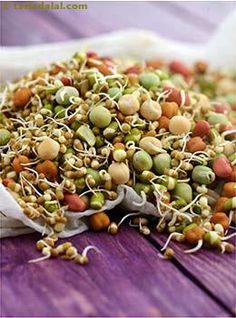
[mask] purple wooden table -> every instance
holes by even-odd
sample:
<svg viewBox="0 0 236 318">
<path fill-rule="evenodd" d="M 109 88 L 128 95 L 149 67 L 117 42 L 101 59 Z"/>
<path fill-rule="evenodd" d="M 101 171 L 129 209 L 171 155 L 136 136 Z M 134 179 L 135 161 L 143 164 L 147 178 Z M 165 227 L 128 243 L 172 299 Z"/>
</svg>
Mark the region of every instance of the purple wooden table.
<svg viewBox="0 0 236 318">
<path fill-rule="evenodd" d="M 147 238 L 143 238 L 134 230 L 123 226 L 118 236 L 111 236 L 105 233 L 85 233 L 70 240 L 81 250 L 90 243 L 101 249 L 102 255 L 91 251 L 91 263 L 85 267 L 59 260 L 50 260 L 36 264 L 29 264 L 27 260 L 38 257 L 38 253 L 34 248 L 34 243 L 40 236 L 36 234 L 1 240 L 1 253 L 0 312 L 1 316 L 24 316 L 28 317 L 45 316 L 159 316 L 235 316 L 236 308 L 236 254 L 222 256 L 210 251 L 202 251 L 196 255 L 184 255 L 182 245 L 172 244 L 176 252 L 176 258 L 170 262 L 160 259 L 158 255 L 165 238 L 161 235 L 154 234 Z M 95 2 L 88 2 L 88 10 L 39 11 L 13 10 L 13 3 L 8 3 L 8 10 L 1 10 L 1 45 L 24 45 L 67 40 L 94 35 L 113 30 L 135 27 L 144 28 L 155 31 L 162 35 L 176 40 L 200 42 L 205 42 L 214 31 L 219 23 L 235 8 L 235 2 Z"/>
</svg>

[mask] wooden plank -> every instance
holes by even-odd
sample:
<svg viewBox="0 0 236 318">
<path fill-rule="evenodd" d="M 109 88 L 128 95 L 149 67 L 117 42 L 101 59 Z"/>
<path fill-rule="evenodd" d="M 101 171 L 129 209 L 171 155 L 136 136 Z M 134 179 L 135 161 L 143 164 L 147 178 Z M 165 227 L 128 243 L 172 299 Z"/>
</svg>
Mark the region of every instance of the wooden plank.
<svg viewBox="0 0 236 318">
<path fill-rule="evenodd" d="M 89 244 L 93 244 L 101 250 L 102 254 L 91 252 L 91 261 L 88 266 L 82 267 L 71 262 L 55 259 L 50 260 L 36 264 L 28 264 L 27 260 L 38 257 L 39 253 L 34 248 L 34 243 L 38 235 L 31 235 L 14 238 L 4 239 L 1 243 L 1 300 L 2 316 L 126 316 L 193 316 L 197 314 L 201 316 L 228 316 L 227 312 L 185 276 L 171 263 L 159 258 L 157 250 L 141 236 L 132 229 L 122 228 L 118 235 L 111 236 L 106 233 L 86 233 L 70 239 L 80 250 Z"/>
<path fill-rule="evenodd" d="M 175 252 L 175 258 L 182 268 L 183 268 L 211 294 L 224 303 L 225 306 L 231 310 L 231 312 L 236 313 L 236 253 L 225 254 L 223 255 L 214 250 L 205 250 L 203 249 L 193 254 L 185 254 L 184 249 L 190 248 L 183 244 L 171 242 L 169 246 L 173 248 Z M 166 241 L 167 237 L 161 234 L 152 234 L 151 239 L 162 247 Z M 234 244 L 236 243 L 234 239 Z"/>
</svg>

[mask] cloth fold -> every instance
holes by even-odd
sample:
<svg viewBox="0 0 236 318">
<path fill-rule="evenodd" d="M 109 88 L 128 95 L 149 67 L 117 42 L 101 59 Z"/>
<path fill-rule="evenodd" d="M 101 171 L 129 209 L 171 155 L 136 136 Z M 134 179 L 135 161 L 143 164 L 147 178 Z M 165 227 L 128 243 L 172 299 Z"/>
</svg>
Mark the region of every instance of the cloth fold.
<svg viewBox="0 0 236 318">
<path fill-rule="evenodd" d="M 5 211 L 0 214 L 0 238 L 30 233 L 34 230 L 43 234 L 49 234 L 48 229 L 38 220 L 31 220 L 24 214 L 21 208 L 16 201 L 2 184 L 0 184 L 0 211 Z M 118 194 L 118 198 L 112 201 L 107 200 L 103 208 L 103 211 L 111 210 L 120 204 L 128 211 L 138 211 L 145 214 L 157 216 L 157 210 L 155 206 L 149 202 L 145 202 L 132 188 L 124 185 L 122 185 L 117 188 Z M 88 216 L 98 212 L 97 210 L 89 209 L 83 212 L 71 212 L 67 211 L 66 215 L 68 222 L 63 232 L 59 233 L 59 237 L 63 238 L 72 236 L 83 232 L 88 229 L 87 220 L 88 220 Z"/>
</svg>

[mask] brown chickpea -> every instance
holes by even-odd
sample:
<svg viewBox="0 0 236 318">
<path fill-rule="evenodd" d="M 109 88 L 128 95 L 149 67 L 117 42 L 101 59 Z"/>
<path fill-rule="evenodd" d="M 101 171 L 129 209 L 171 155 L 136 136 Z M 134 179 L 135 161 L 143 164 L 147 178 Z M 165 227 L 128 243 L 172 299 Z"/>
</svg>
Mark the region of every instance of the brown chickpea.
<svg viewBox="0 0 236 318">
<path fill-rule="evenodd" d="M 187 148 L 189 152 L 193 153 L 198 151 L 202 151 L 206 148 L 206 144 L 205 143 L 202 139 L 203 138 L 198 137 L 194 137 L 190 139 L 187 143 Z"/>
<path fill-rule="evenodd" d="M 216 214 L 215 212 L 211 218 L 211 222 L 215 224 L 221 224 L 225 231 L 226 230 L 227 230 L 229 226 L 229 219 L 227 215 L 225 213 L 221 212 L 216 212 Z"/>
<path fill-rule="evenodd" d="M 168 118 L 165 116 L 161 116 L 159 119 L 159 124 L 158 128 L 159 130 L 164 128 L 165 129 L 168 131 L 169 129 L 169 118 Z"/>
<path fill-rule="evenodd" d="M 56 167 L 55 163 L 49 160 L 47 160 L 42 163 L 38 164 L 36 167 L 36 171 L 39 173 L 43 173 L 48 180 L 53 181 L 56 179 L 58 172 L 57 165 Z"/>
<path fill-rule="evenodd" d="M 224 210 L 224 204 L 227 199 L 228 201 L 228 198 L 226 197 L 220 197 L 218 198 L 217 198 L 214 209 L 214 212 L 219 212 Z"/>
<path fill-rule="evenodd" d="M 228 182 L 224 184 L 223 188 L 222 195 L 229 198 L 236 196 L 236 182 Z"/>
<path fill-rule="evenodd" d="M 171 118 L 176 115 L 178 114 L 178 109 L 179 109 L 178 105 L 174 102 L 163 102 L 162 104 L 161 102 L 162 115 L 165 116 L 170 119 Z"/>
<path fill-rule="evenodd" d="M 13 104 L 15 107 L 16 108 L 20 108 L 20 109 L 24 108 L 25 105 L 29 102 L 32 95 L 32 93 L 30 89 L 28 88 L 20 88 L 14 93 L 13 98 Z"/>
<path fill-rule="evenodd" d="M 99 212 L 90 216 L 89 217 L 89 226 L 92 230 L 97 231 L 99 231 L 107 229 L 110 224 L 110 220 L 108 216 L 105 212 Z"/>
<path fill-rule="evenodd" d="M 23 155 L 19 155 L 18 157 L 15 157 L 12 163 L 12 166 L 16 173 L 19 173 L 24 170 L 24 165 L 21 164 L 26 164 L 30 162 L 29 158 Z"/>
<path fill-rule="evenodd" d="M 199 240 L 203 239 L 203 237 L 205 233 L 204 229 L 198 226 L 196 226 L 186 231 L 185 236 L 185 238 L 186 242 L 187 242 L 194 245 L 197 244 Z"/>
</svg>

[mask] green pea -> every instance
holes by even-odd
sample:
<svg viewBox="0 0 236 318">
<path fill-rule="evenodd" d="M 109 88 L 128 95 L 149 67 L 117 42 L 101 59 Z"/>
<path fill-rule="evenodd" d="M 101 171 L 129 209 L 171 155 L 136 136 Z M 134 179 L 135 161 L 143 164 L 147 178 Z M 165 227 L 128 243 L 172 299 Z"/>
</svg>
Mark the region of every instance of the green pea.
<svg viewBox="0 0 236 318">
<path fill-rule="evenodd" d="M 193 208 L 193 212 L 197 214 L 201 214 L 201 207 L 197 205 L 194 205 Z"/>
<path fill-rule="evenodd" d="M 96 141 L 96 138 L 92 130 L 86 125 L 81 125 L 83 126 L 80 126 L 76 132 L 76 135 L 82 139 L 83 140 L 87 142 L 91 147 L 95 145 Z"/>
<path fill-rule="evenodd" d="M 236 153 L 235 153 L 231 155 L 230 155 L 228 159 L 231 161 L 229 162 L 232 162 L 236 160 Z"/>
<path fill-rule="evenodd" d="M 230 94 L 226 96 L 226 102 L 230 104 L 231 105 L 235 105 L 236 103 L 236 94 Z"/>
<path fill-rule="evenodd" d="M 59 118 L 63 118 L 67 115 L 65 113 L 65 108 L 61 106 L 56 106 L 54 109 L 54 111 L 55 115 Z"/>
<path fill-rule="evenodd" d="M 2 112 L 1 114 L 0 112 L 0 124 L 3 124 L 4 122 L 5 117 Z"/>
<path fill-rule="evenodd" d="M 153 172 L 144 170 L 140 175 L 138 175 L 139 180 L 142 182 L 147 182 L 155 177 L 155 174 Z"/>
<path fill-rule="evenodd" d="M 164 153 L 156 155 L 153 159 L 154 168 L 157 173 L 161 175 L 164 174 L 165 169 L 170 169 L 171 165 L 171 159 L 170 155 L 166 153 Z"/>
<path fill-rule="evenodd" d="M 133 87 L 129 87 L 125 89 L 123 93 L 124 95 L 129 94 L 131 94 L 135 92 L 138 88 L 139 87 L 131 86 Z"/>
<path fill-rule="evenodd" d="M 141 195 L 141 193 L 142 191 L 147 194 L 149 194 L 151 191 L 151 186 L 149 184 L 141 183 L 136 183 L 133 188 L 134 188 L 135 192 L 140 195 Z"/>
<path fill-rule="evenodd" d="M 140 118 L 138 118 L 138 119 L 135 123 L 136 126 L 137 124 L 138 129 L 143 130 L 145 129 L 147 125 L 145 121 L 146 120 L 144 120 Z"/>
<path fill-rule="evenodd" d="M 113 99 L 116 101 L 118 101 L 122 95 L 121 89 L 117 87 L 113 87 L 108 90 L 108 95 Z"/>
<path fill-rule="evenodd" d="M 60 159 L 60 163 L 63 164 L 67 161 L 66 160 L 70 159 L 71 158 L 71 154 L 68 153 L 68 154 L 65 153 Z"/>
<path fill-rule="evenodd" d="M 80 178 L 75 179 L 74 183 L 76 187 L 76 191 L 77 193 L 81 193 L 81 192 L 85 187 L 86 186 L 85 179 L 84 177 L 80 177 Z"/>
<path fill-rule="evenodd" d="M 145 151 L 143 150 L 139 150 L 141 151 L 136 152 L 133 157 L 133 165 L 136 171 L 141 172 L 145 170 L 151 170 L 151 169 L 153 165 L 152 159 L 150 155 Z"/>
<path fill-rule="evenodd" d="M 75 87 L 69 86 L 63 86 L 57 91 L 56 96 L 56 100 L 58 104 L 62 105 L 66 105 L 66 106 L 70 104 L 70 98 L 73 97 L 77 97 L 79 96 L 79 92 L 78 91 Z"/>
<path fill-rule="evenodd" d="M 169 78 L 169 74 L 165 71 L 161 70 L 156 70 L 155 73 L 157 74 L 161 81 L 166 80 L 170 79 Z"/>
<path fill-rule="evenodd" d="M 47 103 L 42 107 L 45 109 L 51 112 L 53 111 L 53 105 L 49 103 Z"/>
<path fill-rule="evenodd" d="M 46 210 L 50 213 L 52 213 L 56 211 L 57 209 L 58 211 L 58 205 L 55 203 L 45 202 L 43 205 Z"/>
<path fill-rule="evenodd" d="M 96 82 L 96 75 L 94 74 L 89 74 L 87 77 L 88 80 L 90 85 L 93 86 Z"/>
<path fill-rule="evenodd" d="M 186 87 L 186 83 L 182 75 L 178 74 L 174 74 L 171 78 L 171 80 L 177 87 L 184 88 Z"/>
<path fill-rule="evenodd" d="M 112 118 L 111 115 L 110 111 L 106 108 L 102 106 L 99 106 L 92 108 L 91 113 L 90 111 L 89 118 L 90 120 L 94 126 L 99 128 L 103 128 L 107 127 L 110 123 Z"/>
<path fill-rule="evenodd" d="M 216 233 L 218 232 L 212 231 L 207 232 L 204 236 L 204 241 L 212 247 L 216 247 L 220 246 L 221 242 L 220 236 Z"/>
<path fill-rule="evenodd" d="M 194 181 L 200 184 L 204 184 L 207 185 L 212 183 L 215 179 L 215 174 L 212 169 L 206 166 L 198 165 L 199 166 L 195 166 L 192 172 L 192 177 L 193 181 Z"/>
<path fill-rule="evenodd" d="M 220 144 L 222 140 L 222 138 L 218 131 L 214 128 L 213 128 L 211 129 L 210 130 L 210 131 L 208 135 L 208 139 L 211 144 L 215 145 L 215 146 Z"/>
<path fill-rule="evenodd" d="M 98 171 L 91 168 L 88 168 L 87 171 L 87 175 L 91 175 L 92 177 L 95 181 L 95 187 L 101 184 L 101 178 Z"/>
<path fill-rule="evenodd" d="M 54 86 L 47 87 L 46 86 L 45 93 L 47 96 L 56 94 L 56 93 L 60 88 L 60 86 L 61 88 L 63 84 L 62 83 L 60 84 L 58 83 Z"/>
<path fill-rule="evenodd" d="M 107 139 L 111 139 L 111 138 L 115 137 L 117 131 L 119 127 L 117 122 L 116 121 L 112 121 L 114 122 L 111 122 L 109 126 L 106 128 L 105 128 L 103 132 L 103 136 Z"/>
<path fill-rule="evenodd" d="M 72 130 L 77 131 L 77 130 L 81 125 L 79 122 L 75 121 L 70 125 L 70 126 Z"/>
<path fill-rule="evenodd" d="M 6 129 L 2 128 L 1 130 L 0 128 L 0 146 L 2 146 L 6 145 L 9 141 L 11 137 L 11 133 Z"/>
<path fill-rule="evenodd" d="M 130 141 L 134 141 L 132 142 L 138 143 L 140 140 L 142 135 L 141 131 L 137 128 L 132 128 L 128 134 L 126 135 L 124 139 L 125 143 L 129 142 Z"/>
<path fill-rule="evenodd" d="M 227 211 L 234 209 L 236 209 L 236 196 L 232 198 L 230 198 L 224 202 L 224 210 Z"/>
<path fill-rule="evenodd" d="M 188 203 L 192 202 L 192 195 L 193 197 L 192 189 L 190 185 L 186 183 L 177 183 L 177 184 L 173 192 L 174 196 L 177 198 L 181 198 L 185 200 Z"/>
<path fill-rule="evenodd" d="M 67 154 L 75 154 L 75 150 L 72 148 L 67 148 L 66 152 L 64 153 Z"/>
<path fill-rule="evenodd" d="M 193 229 L 193 228 L 197 227 L 197 224 L 196 223 L 192 223 L 190 224 L 184 228 L 183 233 L 183 234 L 187 234 L 185 233 L 188 232 L 188 231 Z"/>
<path fill-rule="evenodd" d="M 87 53 L 80 52 L 76 52 L 73 56 L 73 58 L 81 62 L 85 61 L 86 57 L 87 57 L 86 54 Z"/>
<path fill-rule="evenodd" d="M 99 210 L 104 206 L 105 202 L 105 198 L 103 194 L 104 193 L 98 192 L 97 193 L 92 195 L 90 201 L 90 206 L 92 209 Z"/>
<path fill-rule="evenodd" d="M 230 122 L 235 123 L 236 121 L 236 111 L 229 111 L 228 115 L 228 119 Z"/>
<path fill-rule="evenodd" d="M 158 183 L 159 183 L 165 186 L 168 190 L 172 190 L 176 187 L 177 181 L 175 178 L 167 176 L 165 176 L 161 179 L 159 179 Z"/>
<path fill-rule="evenodd" d="M 103 146 L 104 144 L 104 138 L 101 136 L 96 136 L 96 145 L 95 143 L 96 147 L 98 147 L 99 148 Z"/>
<path fill-rule="evenodd" d="M 172 204 L 173 208 L 177 209 L 181 209 L 183 207 L 187 205 L 187 202 L 182 198 L 180 198 L 174 201 L 172 201 Z"/>
<path fill-rule="evenodd" d="M 216 88 L 216 84 L 215 81 L 212 80 L 207 78 L 204 76 L 199 76 L 198 79 L 198 83 L 200 87 L 200 91 L 204 94 L 208 95 L 209 96 L 213 96 L 215 93 Z"/>
<path fill-rule="evenodd" d="M 176 232 L 181 233 L 182 233 L 184 229 L 186 226 L 186 224 L 179 224 L 181 225 L 177 225 L 175 229 Z"/>
<path fill-rule="evenodd" d="M 165 186 L 161 184 L 152 184 L 151 187 L 152 191 L 157 191 L 158 189 L 158 191 L 163 193 L 167 192 L 167 190 L 166 186 Z"/>
<path fill-rule="evenodd" d="M 140 135 L 141 133 L 139 129 L 137 128 L 132 128 L 130 131 L 131 134 L 136 135 Z"/>
<path fill-rule="evenodd" d="M 160 82 L 159 76 L 154 73 L 150 72 L 146 72 L 139 75 L 139 80 L 142 86 L 148 90 L 155 87 L 159 86 Z"/>
<path fill-rule="evenodd" d="M 228 123 L 228 119 L 227 118 L 224 114 L 218 113 L 213 113 L 215 114 L 210 114 L 207 119 L 208 122 L 213 125 L 220 124 L 226 124 Z"/>
</svg>

